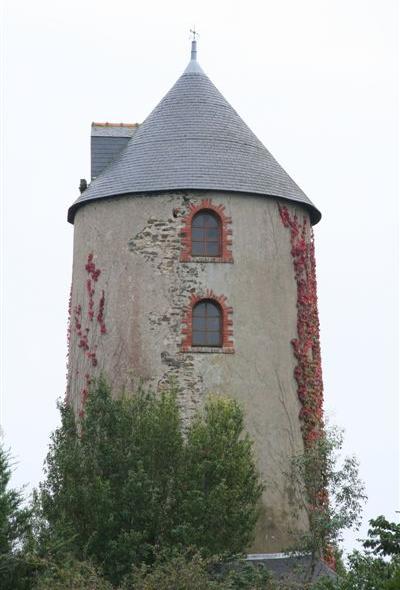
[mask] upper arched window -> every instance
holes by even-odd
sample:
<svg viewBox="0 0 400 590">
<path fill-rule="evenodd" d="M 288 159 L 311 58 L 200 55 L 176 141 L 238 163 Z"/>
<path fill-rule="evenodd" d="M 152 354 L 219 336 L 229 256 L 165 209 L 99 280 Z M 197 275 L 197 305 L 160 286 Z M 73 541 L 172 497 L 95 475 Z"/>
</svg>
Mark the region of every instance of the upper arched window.
<svg viewBox="0 0 400 590">
<path fill-rule="evenodd" d="M 192 314 L 192 346 L 222 347 L 223 343 L 223 334 L 222 327 L 223 322 L 222 317 L 222 310 L 218 304 L 210 300 L 202 300 L 194 306 Z"/>
<path fill-rule="evenodd" d="M 192 247 L 191 256 L 221 257 L 222 238 L 221 231 L 221 219 L 214 213 L 208 210 L 204 210 L 197 213 L 193 218 L 191 226 L 191 241 Z"/>
</svg>

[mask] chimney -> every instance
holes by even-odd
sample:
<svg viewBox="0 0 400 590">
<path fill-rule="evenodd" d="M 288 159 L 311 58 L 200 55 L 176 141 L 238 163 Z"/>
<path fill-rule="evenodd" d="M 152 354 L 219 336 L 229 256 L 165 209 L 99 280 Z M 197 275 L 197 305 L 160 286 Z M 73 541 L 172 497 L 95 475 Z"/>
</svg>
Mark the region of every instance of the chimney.
<svg viewBox="0 0 400 590">
<path fill-rule="evenodd" d="M 95 179 L 111 161 L 115 159 L 118 155 L 126 146 L 128 142 L 139 126 L 137 123 L 132 124 L 116 123 L 99 123 L 93 122 L 91 132 L 91 180 Z"/>
</svg>

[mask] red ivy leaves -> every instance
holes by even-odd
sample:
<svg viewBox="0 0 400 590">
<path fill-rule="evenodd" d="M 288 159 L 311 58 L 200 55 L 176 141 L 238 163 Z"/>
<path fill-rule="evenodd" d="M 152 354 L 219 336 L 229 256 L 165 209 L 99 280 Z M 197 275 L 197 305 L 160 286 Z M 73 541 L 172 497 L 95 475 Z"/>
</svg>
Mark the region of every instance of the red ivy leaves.
<svg viewBox="0 0 400 590">
<path fill-rule="evenodd" d="M 298 396 L 302 406 L 300 413 L 304 442 L 306 447 L 322 435 L 323 431 L 323 390 L 319 333 L 319 324 L 317 304 L 317 294 L 315 264 L 315 256 L 313 236 L 306 217 L 300 222 L 296 215 L 291 216 L 286 206 L 278 206 L 283 225 L 290 230 L 291 240 L 291 252 L 297 287 L 297 327 L 298 337 L 291 342 L 297 363 L 294 373 L 298 388 Z M 307 231 L 311 232 L 310 240 L 307 240 Z"/>
<path fill-rule="evenodd" d="M 104 335 L 107 332 L 104 318 L 105 298 L 104 290 L 101 291 L 101 295 L 97 307 L 97 314 L 95 310 L 96 306 L 95 299 L 95 286 L 102 271 L 96 267 L 93 253 L 89 253 L 85 267 L 88 277 L 86 281 L 87 305 L 87 321 L 92 322 L 95 317 L 100 328 L 100 334 Z M 99 363 L 96 355 L 97 345 L 91 342 L 90 333 L 90 323 L 83 327 L 84 322 L 82 308 L 82 304 L 77 304 L 73 309 L 73 322 L 75 334 L 77 337 L 77 345 L 82 351 L 90 367 L 96 367 Z M 84 415 L 84 407 L 89 391 L 91 380 L 89 373 L 86 373 L 84 386 L 81 390 L 81 409 L 79 413 L 81 417 Z M 71 314 L 71 304 L 70 302 L 69 314 Z M 69 330 L 69 339 L 71 334 Z"/>
<path fill-rule="evenodd" d="M 85 268 L 89 275 L 90 275 L 94 282 L 97 282 L 98 278 L 101 273 L 101 270 L 96 268 L 96 266 L 94 262 L 93 261 L 93 252 L 88 255 L 87 265 L 86 263 Z"/>
<path fill-rule="evenodd" d="M 100 328 L 101 334 L 105 334 L 106 332 L 106 328 L 104 320 L 104 309 L 105 301 L 104 290 L 102 290 L 102 294 L 99 303 L 97 318 L 98 323 L 100 324 Z"/>
<path fill-rule="evenodd" d="M 94 305 L 94 301 L 93 297 L 95 292 L 94 286 L 92 286 L 92 281 L 89 277 L 86 284 L 89 302 L 88 303 L 88 317 L 90 321 L 92 321 L 94 316 L 94 310 L 93 312 Z"/>
<path fill-rule="evenodd" d="M 318 316 L 315 253 L 312 229 L 309 225 L 306 217 L 300 222 L 296 215 L 291 216 L 286 206 L 279 205 L 279 211 L 284 226 L 290 230 L 291 242 L 291 252 L 297 287 L 297 327 L 298 337 L 291 341 L 297 364 L 293 373 L 298 387 L 297 391 L 301 406 L 299 416 L 302 423 L 302 430 L 305 447 L 309 448 L 324 434 L 323 427 L 323 389 Z M 325 509 L 329 503 L 327 489 L 323 486 L 315 495 L 309 508 L 310 512 L 318 512 Z M 335 569 L 335 557 L 332 547 L 328 545 L 324 550 L 324 560 L 331 568 Z M 311 238 L 307 240 L 308 230 Z"/>
</svg>

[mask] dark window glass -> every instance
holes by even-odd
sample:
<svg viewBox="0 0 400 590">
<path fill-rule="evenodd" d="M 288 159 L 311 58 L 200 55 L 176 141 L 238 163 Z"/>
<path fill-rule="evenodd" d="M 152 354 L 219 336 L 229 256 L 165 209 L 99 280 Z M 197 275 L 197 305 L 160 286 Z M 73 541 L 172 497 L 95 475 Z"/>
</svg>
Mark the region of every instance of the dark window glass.
<svg viewBox="0 0 400 590">
<path fill-rule="evenodd" d="M 220 251 L 218 242 L 212 242 L 208 241 L 210 242 L 206 242 L 205 247 L 206 245 L 205 251 L 206 249 L 206 255 L 209 256 L 218 256 Z"/>
<path fill-rule="evenodd" d="M 192 346 L 199 346 L 222 347 L 222 315 L 220 307 L 215 303 L 211 301 L 203 301 L 194 306 L 192 317 Z"/>
<path fill-rule="evenodd" d="M 207 235 L 210 240 L 214 240 L 218 241 L 219 239 L 219 228 L 208 228 L 207 233 Z"/>
<path fill-rule="evenodd" d="M 192 243 L 192 256 L 221 256 L 221 224 L 219 219 L 212 213 L 205 211 L 201 211 L 193 217 L 191 233 Z"/>
<path fill-rule="evenodd" d="M 211 346 L 220 346 L 220 337 L 219 333 L 215 332 L 208 332 L 207 337 L 208 345 Z"/>
<path fill-rule="evenodd" d="M 204 230 L 201 228 L 192 227 L 192 239 L 193 239 L 201 241 L 204 239 Z"/>
<path fill-rule="evenodd" d="M 205 255 L 204 252 L 203 242 L 192 242 L 192 255 L 195 256 L 201 256 Z"/>
</svg>

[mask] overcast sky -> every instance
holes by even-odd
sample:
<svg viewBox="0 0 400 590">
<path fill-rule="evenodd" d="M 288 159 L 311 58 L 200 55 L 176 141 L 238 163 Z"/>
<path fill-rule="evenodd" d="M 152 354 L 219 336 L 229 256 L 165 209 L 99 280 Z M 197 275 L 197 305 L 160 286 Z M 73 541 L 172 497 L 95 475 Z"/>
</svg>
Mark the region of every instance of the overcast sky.
<svg viewBox="0 0 400 590">
<path fill-rule="evenodd" d="M 17 461 L 14 484 L 38 484 L 50 434 L 58 423 L 56 400 L 65 391 L 67 307 L 71 277 L 73 228 L 66 220 L 67 208 L 78 196 L 79 178 L 89 178 L 90 125 L 92 121 L 142 122 L 181 74 L 190 56 L 189 28 L 195 23 L 199 32 L 198 57 L 203 68 L 229 102 L 322 212 L 322 221 L 315 227 L 326 413 L 330 421 L 345 428 L 346 452 L 358 455 L 369 498 L 363 522 L 382 513 L 393 519 L 399 507 L 398 305 L 398 17 L 396 0 L 207 0 L 189 1 L 81 0 L 7 0 L 3 20 L 2 197 L 2 364 L 1 421 L 5 439 Z M 351 546 L 356 535 L 347 535 L 346 548 Z"/>
</svg>

